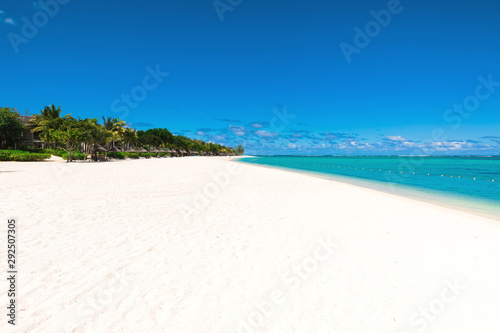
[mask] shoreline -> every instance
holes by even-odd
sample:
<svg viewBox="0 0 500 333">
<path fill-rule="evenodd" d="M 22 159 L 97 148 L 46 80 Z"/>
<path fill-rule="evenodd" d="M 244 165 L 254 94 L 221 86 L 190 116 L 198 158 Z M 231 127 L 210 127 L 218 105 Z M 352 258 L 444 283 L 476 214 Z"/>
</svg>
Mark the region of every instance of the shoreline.
<svg viewBox="0 0 500 333">
<path fill-rule="evenodd" d="M 190 158 L 138 160 L 134 163 L 94 163 L 91 168 L 84 164 L 12 162 L 4 165 L 0 178 L 4 186 L 0 199 L 7 205 L 0 207 L 0 215 L 18 218 L 20 254 L 18 332 L 61 331 L 68 327 L 84 332 L 134 331 L 139 327 L 147 331 L 244 333 L 251 329 L 255 332 L 417 332 L 424 324 L 437 331 L 454 332 L 486 331 L 500 325 L 498 301 L 500 272 L 496 260 L 500 254 L 500 229 L 496 221 L 387 193 L 303 174 L 236 162 L 231 158 L 194 157 Z M 417 310 L 439 302 L 444 289 L 448 297 L 430 321 Z M 7 225 L 1 225 L 0 234 L 5 238 Z"/>
<path fill-rule="evenodd" d="M 270 165 L 240 162 L 243 163 L 261 167 L 311 176 L 317 178 L 336 181 L 346 184 L 376 191 L 382 193 L 389 194 L 444 208 L 450 209 L 494 220 L 500 222 L 500 209 L 494 204 L 498 204 L 492 200 L 487 203 L 481 201 L 474 197 L 458 196 L 453 196 L 452 194 L 436 190 L 432 190 L 427 188 L 418 188 L 406 185 L 389 183 L 368 179 L 349 176 L 297 169 Z"/>
</svg>

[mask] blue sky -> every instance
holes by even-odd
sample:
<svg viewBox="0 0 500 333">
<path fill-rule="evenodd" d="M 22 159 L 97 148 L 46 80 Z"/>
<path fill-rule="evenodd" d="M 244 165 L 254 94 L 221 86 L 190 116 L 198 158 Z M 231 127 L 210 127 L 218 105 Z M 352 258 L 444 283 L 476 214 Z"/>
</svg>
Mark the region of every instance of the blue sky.
<svg viewBox="0 0 500 333">
<path fill-rule="evenodd" d="M 357 1 L 296 0 L 280 1 L 145 0 L 139 1 L 56 0 L 36 2 L 18 0 L 0 2 L 0 68 L 2 75 L 1 106 L 15 107 L 22 112 L 37 113 L 47 104 L 61 105 L 63 112 L 82 118 L 107 116 L 120 117 L 137 130 L 164 126 L 174 133 L 233 146 L 242 144 L 250 154 L 324 154 L 328 155 L 377 154 L 500 154 L 500 2 L 491 0 L 458 2 L 445 0 Z"/>
</svg>

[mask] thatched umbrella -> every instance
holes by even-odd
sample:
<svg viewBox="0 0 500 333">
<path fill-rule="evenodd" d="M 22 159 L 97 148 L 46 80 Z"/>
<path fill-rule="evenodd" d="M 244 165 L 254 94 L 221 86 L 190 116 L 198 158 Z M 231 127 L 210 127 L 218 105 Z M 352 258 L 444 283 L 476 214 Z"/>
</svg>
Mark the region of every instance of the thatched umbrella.
<svg viewBox="0 0 500 333">
<path fill-rule="evenodd" d="M 99 153 L 99 157 L 101 157 L 101 153 L 103 152 L 107 152 L 107 149 L 101 146 L 102 145 L 97 145 L 94 148 L 95 153 L 96 151 L 96 161 L 97 159 L 97 153 Z"/>
<path fill-rule="evenodd" d="M 161 151 L 155 148 L 152 149 L 151 148 L 149 152 L 151 153 L 155 153 L 156 155 L 156 157 L 158 157 L 158 153 Z"/>
<path fill-rule="evenodd" d="M 108 150 L 100 145 L 97 145 L 95 148 L 96 151 L 101 152 L 105 152 Z"/>
<path fill-rule="evenodd" d="M 130 149 L 125 150 L 125 152 L 130 153 L 136 153 L 138 152 L 134 149 L 132 148 L 128 148 Z"/>
<path fill-rule="evenodd" d="M 166 148 L 162 151 L 165 152 L 167 154 L 172 154 L 173 151 L 171 149 L 167 148 Z M 164 156 L 167 157 L 168 157 L 168 155 Z"/>
<path fill-rule="evenodd" d="M 113 146 L 108 152 L 111 153 L 115 153 L 120 152 L 122 151 L 118 148 Z M 115 154 L 114 157 L 116 157 Z"/>
<path fill-rule="evenodd" d="M 148 153 L 148 151 L 142 147 L 138 149 L 137 152 L 141 154 L 144 153 Z"/>
</svg>

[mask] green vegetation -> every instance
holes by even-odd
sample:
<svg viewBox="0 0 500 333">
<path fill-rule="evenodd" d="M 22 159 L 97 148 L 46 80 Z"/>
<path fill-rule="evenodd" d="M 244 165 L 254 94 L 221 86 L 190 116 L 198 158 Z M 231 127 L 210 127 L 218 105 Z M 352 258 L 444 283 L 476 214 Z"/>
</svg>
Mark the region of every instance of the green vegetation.
<svg viewBox="0 0 500 333">
<path fill-rule="evenodd" d="M 112 152 L 114 153 L 109 153 L 108 156 L 112 158 L 119 159 L 125 159 L 129 153 L 124 153 Z"/>
<path fill-rule="evenodd" d="M 42 161 L 51 157 L 51 154 L 43 153 L 31 153 L 26 151 L 14 150 L 0 150 L 0 161 Z"/>
<path fill-rule="evenodd" d="M 0 148 L 5 148 L 12 147 L 21 141 L 23 136 L 24 126 L 21 120 L 20 116 L 15 109 L 7 108 L 0 107 Z"/>
<path fill-rule="evenodd" d="M 175 136 L 166 129 L 161 129 L 158 128 L 154 129 L 150 129 L 146 131 L 137 131 L 137 141 L 140 146 L 149 147 L 164 147 L 189 151 L 211 153 L 215 155 L 222 153 L 235 155 L 237 154 L 237 150 L 233 148 L 210 142 L 206 142 L 201 140 L 191 139 L 181 135 Z"/>
<path fill-rule="evenodd" d="M 85 155 L 80 152 L 73 152 L 72 156 L 71 157 L 72 160 L 83 160 L 85 159 Z M 61 157 L 64 159 L 68 160 L 69 158 L 69 154 L 67 153 L 63 153 Z"/>
<path fill-rule="evenodd" d="M 236 149 L 211 142 L 207 142 L 188 138 L 184 136 L 172 134 L 169 130 L 157 128 L 144 131 L 137 131 L 126 126 L 126 123 L 118 118 L 102 117 L 102 125 L 96 118 L 76 119 L 69 114 L 62 116 L 61 108 L 52 105 L 46 107 L 31 118 L 25 128 L 20 116 L 14 109 L 6 108 L 0 108 L 0 148 L 10 148 L 17 144 L 22 142 L 24 129 L 37 134 L 49 146 L 44 149 L 25 147 L 26 152 L 35 159 L 37 158 L 35 154 L 60 156 L 70 162 L 74 160 L 84 160 L 90 157 L 95 160 L 102 158 L 107 159 L 108 155 L 117 159 L 147 157 L 145 158 L 169 156 L 166 152 L 154 153 L 132 153 L 106 152 L 118 146 L 125 150 L 134 147 L 142 147 L 149 151 L 159 148 L 166 148 L 191 152 L 198 154 L 222 154 L 231 155 L 242 154 L 244 150 L 241 146 Z M 21 157 L 14 157 L 18 159 L 28 158 L 26 154 Z"/>
</svg>

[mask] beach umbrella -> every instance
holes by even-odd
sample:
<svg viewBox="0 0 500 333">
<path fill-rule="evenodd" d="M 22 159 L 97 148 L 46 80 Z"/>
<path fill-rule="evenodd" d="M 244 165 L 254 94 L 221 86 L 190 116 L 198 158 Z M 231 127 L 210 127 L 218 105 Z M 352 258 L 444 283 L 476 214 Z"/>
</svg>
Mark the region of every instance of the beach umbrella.
<svg viewBox="0 0 500 333">
<path fill-rule="evenodd" d="M 99 157 L 100 157 L 102 152 L 107 152 L 107 149 L 106 149 L 100 145 L 96 145 L 94 148 L 95 153 L 96 152 L 99 152 Z M 97 159 L 97 155 L 96 153 L 96 157 Z"/>
<path fill-rule="evenodd" d="M 132 148 L 128 148 L 130 149 L 125 150 L 125 152 L 130 153 L 136 153 L 138 152 L 134 149 Z"/>
<path fill-rule="evenodd" d="M 112 147 L 108 152 L 110 153 L 114 153 L 121 152 L 121 151 L 120 149 L 116 147 Z"/>
<path fill-rule="evenodd" d="M 137 152 L 140 153 L 147 153 L 147 150 L 142 147 L 138 149 Z"/>
<path fill-rule="evenodd" d="M 151 153 L 155 153 L 156 155 L 156 157 L 158 157 L 158 153 L 162 152 L 164 152 L 158 149 L 154 148 L 155 149 L 151 149 L 150 152 Z"/>
<path fill-rule="evenodd" d="M 95 148 L 96 151 L 101 152 L 105 152 L 108 150 L 100 145 L 97 145 Z"/>
</svg>

